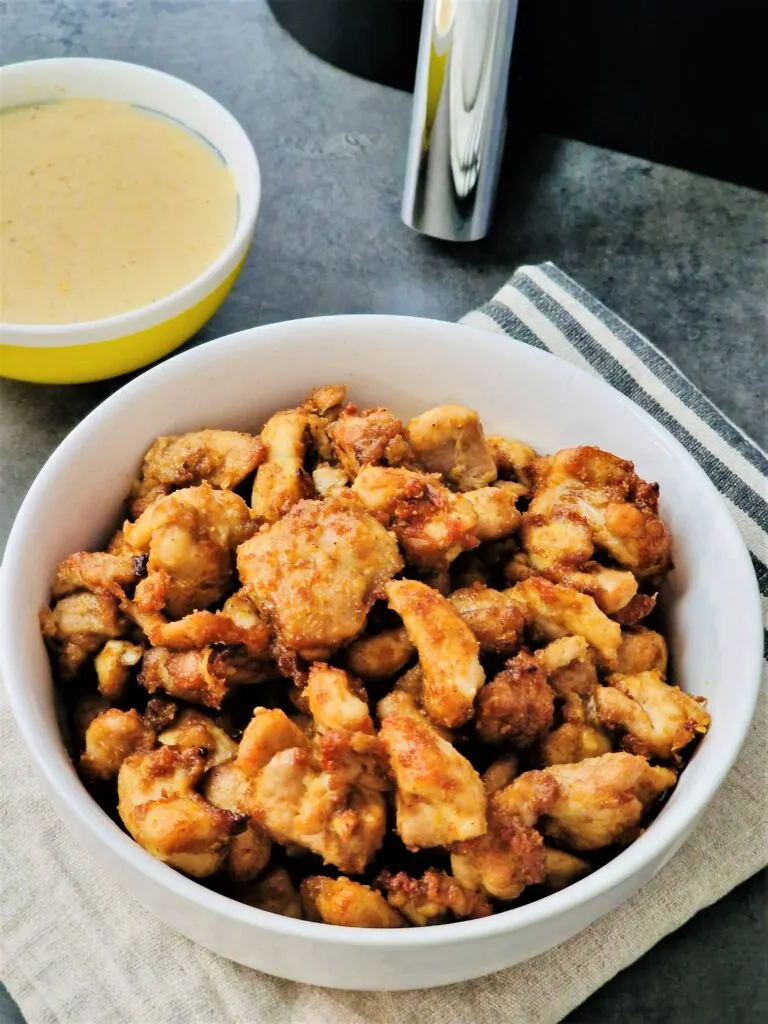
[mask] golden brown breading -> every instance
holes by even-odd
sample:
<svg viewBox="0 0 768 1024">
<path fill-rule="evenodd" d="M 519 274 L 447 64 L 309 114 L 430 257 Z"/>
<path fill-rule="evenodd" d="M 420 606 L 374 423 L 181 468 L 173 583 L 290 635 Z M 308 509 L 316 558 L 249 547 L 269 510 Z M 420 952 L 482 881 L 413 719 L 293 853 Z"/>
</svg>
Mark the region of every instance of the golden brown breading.
<svg viewBox="0 0 768 1024">
<path fill-rule="evenodd" d="M 327 462 L 320 462 L 312 472 L 312 480 L 315 491 L 321 497 L 327 497 L 344 489 L 349 483 L 348 474 L 340 467 L 331 465 Z"/>
<path fill-rule="evenodd" d="M 566 887 L 593 870 L 589 862 L 566 851 L 545 844 L 544 850 L 545 862 L 545 876 L 543 883 L 550 891 L 557 891 Z"/>
<path fill-rule="evenodd" d="M 85 776 L 92 779 L 109 779 L 116 776 L 123 761 L 137 750 L 149 750 L 155 746 L 155 732 L 149 728 L 136 710 L 122 711 L 115 708 L 110 708 L 97 715 L 89 724 L 85 732 L 85 748 L 80 758 L 80 768 Z"/>
<path fill-rule="evenodd" d="M 148 553 L 148 576 L 137 589 L 134 602 L 142 607 L 142 594 L 153 591 L 154 576 L 158 582 L 161 595 L 153 594 L 145 610 L 160 611 L 164 607 L 171 618 L 179 618 L 195 610 L 206 608 L 224 595 L 232 576 L 232 551 L 252 534 L 252 523 L 246 503 L 233 492 L 213 489 L 207 482 L 196 487 L 184 488 L 156 501 L 133 523 L 125 523 L 124 530 L 126 540 L 139 552 Z"/>
<path fill-rule="evenodd" d="M 471 717 L 475 697 L 484 681 L 484 673 L 479 661 L 479 645 L 473 634 L 451 603 L 434 590 L 415 580 L 399 580 L 388 583 L 385 588 L 389 606 L 401 616 L 410 639 L 419 653 L 419 662 L 424 676 L 422 699 L 425 710 L 437 724 L 450 728 L 463 724 Z"/>
<path fill-rule="evenodd" d="M 255 806 L 254 780 L 245 774 L 230 760 L 212 768 L 205 776 L 203 793 L 208 802 L 216 807 L 250 816 L 245 830 L 231 839 L 227 852 L 224 867 L 233 878 L 242 881 L 250 881 L 256 878 L 269 863 L 273 842 L 252 816 L 252 810 Z"/>
<path fill-rule="evenodd" d="M 489 743 L 508 742 L 519 748 L 527 747 L 545 734 L 551 727 L 554 711 L 554 694 L 546 679 L 546 675 L 537 659 L 526 650 L 522 650 L 506 663 L 505 669 L 488 682 L 478 693 L 476 705 L 476 726 L 478 734 L 482 740 Z"/>
<path fill-rule="evenodd" d="M 592 598 L 560 584 L 555 584 L 543 578 L 530 578 L 503 592 L 522 610 L 529 626 L 546 639 L 552 639 L 572 635 L 581 636 L 597 650 L 608 667 L 615 666 L 621 638 L 621 627 L 601 611 Z"/>
<path fill-rule="evenodd" d="M 356 693 L 346 672 L 315 661 L 310 670 L 307 685 L 307 695 L 309 707 L 315 726 L 319 731 L 346 730 L 372 734 L 374 730 L 364 691 L 360 687 Z"/>
<path fill-rule="evenodd" d="M 440 477 L 403 468 L 366 466 L 359 473 L 351 489 L 379 522 L 393 530 L 409 563 L 424 571 L 445 569 L 463 551 L 478 546 L 476 534 L 477 515 L 471 503 L 462 495 L 451 492 L 441 481 Z"/>
<path fill-rule="evenodd" d="M 564 763 L 574 763 L 590 757 L 596 757 L 612 751 L 613 747 L 610 737 L 598 723 L 587 721 L 587 715 L 583 700 L 573 692 L 568 698 L 563 708 L 564 722 L 547 735 L 542 744 L 542 759 L 545 765 Z"/>
<path fill-rule="evenodd" d="M 300 897 L 294 886 L 285 868 L 275 868 L 254 885 L 247 887 L 242 896 L 243 902 L 258 909 L 297 919 L 303 919 L 303 914 Z"/>
<path fill-rule="evenodd" d="M 249 776 L 255 777 L 279 751 L 294 748 L 309 748 L 309 742 L 303 731 L 281 710 L 256 707 L 251 719 L 243 734 L 238 750 L 236 761 L 237 767 Z"/>
<path fill-rule="evenodd" d="M 266 451 L 266 458 L 258 468 L 252 494 L 252 507 L 255 516 L 269 523 L 275 522 L 300 501 L 313 493 L 311 481 L 303 466 L 306 449 L 306 439 L 309 425 L 307 413 L 299 408 L 275 413 L 264 426 L 260 436 Z"/>
<path fill-rule="evenodd" d="M 597 720 L 608 729 L 616 730 L 624 734 L 623 746 L 632 752 L 665 760 L 677 758 L 679 752 L 697 737 L 706 733 L 711 720 L 702 702 L 684 692 L 677 687 L 668 685 L 657 671 L 646 671 L 631 675 L 614 674 L 608 677 L 605 686 L 597 688 L 592 695 L 590 708 Z"/>
<path fill-rule="evenodd" d="M 516 531 L 521 521 L 521 514 L 515 506 L 522 490 L 518 484 L 501 482 L 493 485 L 465 492 L 465 497 L 472 505 L 477 515 L 476 537 L 482 542 L 494 542 L 508 537 Z"/>
<path fill-rule="evenodd" d="M 260 617 L 244 591 L 238 591 L 227 599 L 221 611 L 213 612 L 206 610 L 190 612 L 182 618 L 170 622 L 158 613 L 144 612 L 136 602 L 128 602 L 125 606 L 127 612 L 142 629 L 152 645 L 179 650 L 190 650 L 213 644 L 242 645 L 253 659 L 261 661 L 269 660 L 271 651 L 271 631 Z"/>
<path fill-rule="evenodd" d="M 220 670 L 220 661 L 215 656 L 214 649 L 209 646 L 198 650 L 176 651 L 161 647 L 153 647 L 146 651 L 138 678 L 139 682 L 151 695 L 161 689 L 172 697 L 219 709 L 229 689 L 226 674 Z"/>
<path fill-rule="evenodd" d="M 634 596 L 630 602 L 612 616 L 621 626 L 628 627 L 636 626 L 651 614 L 657 604 L 658 593 L 649 594 L 639 593 Z"/>
<path fill-rule="evenodd" d="M 456 879 L 441 871 L 429 868 L 421 878 L 413 878 L 403 871 L 393 875 L 386 869 L 375 879 L 375 885 L 385 891 L 388 903 L 408 919 L 413 925 L 422 926 L 439 923 L 450 913 L 455 919 L 478 918 L 490 915 L 494 911 L 484 894 L 464 887 Z"/>
<path fill-rule="evenodd" d="M 390 410 L 381 407 L 365 409 L 360 413 L 353 404 L 342 410 L 339 417 L 328 429 L 334 455 L 350 480 L 354 480 L 364 466 L 383 464 L 397 466 L 408 460 L 411 455 L 403 424 Z"/>
<path fill-rule="evenodd" d="M 442 405 L 427 411 L 408 423 L 408 437 L 417 460 L 427 471 L 442 474 L 451 485 L 461 491 L 471 491 L 483 487 L 496 479 L 496 466 L 485 440 L 482 425 L 476 412 L 460 405 Z"/>
<path fill-rule="evenodd" d="M 203 758 L 206 770 L 234 759 L 238 751 L 238 745 L 228 734 L 209 717 L 195 710 L 185 708 L 175 719 L 172 725 L 161 732 L 157 738 L 160 744 L 173 746 L 181 750 L 196 750 Z"/>
<path fill-rule="evenodd" d="M 478 583 L 452 592 L 448 599 L 472 632 L 479 643 L 482 652 L 511 655 L 518 647 L 525 623 L 524 616 L 518 607 L 501 592 Z"/>
<path fill-rule="evenodd" d="M 622 630 L 622 643 L 619 648 L 616 672 L 621 674 L 632 675 L 647 671 L 657 671 L 661 677 L 666 677 L 668 664 L 668 654 L 666 641 L 661 634 L 645 627 L 637 627 L 631 630 Z"/>
<path fill-rule="evenodd" d="M 119 599 L 124 597 L 124 587 L 133 585 L 140 579 L 144 569 L 143 560 L 137 553 L 114 554 L 103 552 L 94 552 L 82 551 L 69 556 L 62 561 L 57 568 L 52 587 L 52 597 L 59 598 L 83 589 L 96 593 L 108 593 Z"/>
<path fill-rule="evenodd" d="M 415 648 L 403 627 L 396 627 L 377 634 L 364 634 L 346 648 L 346 667 L 353 674 L 365 680 L 376 681 L 389 678 L 399 672 L 407 663 L 415 653 Z"/>
<path fill-rule="evenodd" d="M 380 737 L 388 753 L 390 765 L 396 784 L 397 829 L 405 845 L 410 849 L 446 845 L 482 834 L 486 828 L 485 790 L 478 774 L 470 763 L 446 740 L 442 738 L 426 717 L 416 710 L 411 698 L 402 691 L 397 701 L 393 701 L 394 694 L 378 707 L 381 722 Z"/>
<path fill-rule="evenodd" d="M 595 653 L 582 636 L 567 636 L 554 640 L 534 654 L 546 672 L 548 682 L 557 696 L 567 699 L 573 695 L 580 697 L 588 697 L 598 684 Z"/>
<path fill-rule="evenodd" d="M 352 498 L 342 495 L 319 501 L 302 501 L 270 529 L 254 537 L 239 548 L 237 561 L 240 576 L 246 590 L 260 612 L 275 627 L 280 645 L 310 660 L 326 658 L 338 647 L 357 636 L 363 629 L 368 611 L 378 597 L 383 596 L 383 584 L 404 566 L 395 538 Z"/>
<path fill-rule="evenodd" d="M 665 573 L 671 566 L 671 538 L 658 513 L 658 486 L 644 481 L 635 473 L 633 464 L 595 447 L 564 449 L 535 463 L 535 487 L 528 514 L 535 521 L 537 516 L 547 519 L 559 513 L 571 514 L 581 518 L 590 528 L 593 542 L 619 564 L 641 578 Z"/>
<path fill-rule="evenodd" d="M 635 838 L 643 814 L 661 793 L 675 784 L 677 775 L 667 768 L 650 766 L 644 757 L 618 752 L 587 759 L 578 763 L 553 765 L 543 770 L 559 785 L 557 799 L 539 824 L 544 834 L 559 840 L 576 852 L 594 850 L 616 843 L 625 844 Z"/>
<path fill-rule="evenodd" d="M 144 654 L 144 647 L 124 640 L 108 640 L 93 660 L 97 678 L 97 687 L 100 693 L 114 703 L 120 699 L 128 679 L 130 668 L 138 664 Z"/>
<path fill-rule="evenodd" d="M 509 785 L 518 774 L 519 758 L 517 754 L 510 753 L 493 761 L 482 774 L 482 779 L 486 792 L 490 796 Z"/>
<path fill-rule="evenodd" d="M 181 435 L 159 436 L 145 454 L 139 479 L 134 484 L 131 491 L 131 518 L 137 518 L 157 499 L 177 489 L 207 482 L 216 489 L 233 489 L 265 459 L 265 449 L 260 439 L 249 434 L 226 430 L 206 429 Z"/>
<path fill-rule="evenodd" d="M 222 865 L 231 837 L 241 831 L 246 821 L 242 816 L 214 807 L 194 790 L 205 770 L 204 759 L 192 750 L 180 751 L 172 747 L 162 747 L 156 750 L 136 752 L 123 761 L 118 774 L 118 812 L 128 831 L 139 844 L 153 856 L 195 877 L 206 877 L 216 872 Z"/>
<path fill-rule="evenodd" d="M 53 650 L 62 674 L 66 678 L 73 677 L 92 653 L 99 650 L 107 640 L 120 637 L 127 631 L 128 621 L 120 614 L 117 600 L 108 594 L 81 591 L 66 596 L 57 601 L 52 609 L 44 609 L 40 615 L 42 633 Z"/>
<path fill-rule="evenodd" d="M 486 442 L 490 450 L 500 478 L 512 477 L 530 491 L 533 486 L 534 478 L 534 465 L 538 457 L 534 449 L 520 441 L 508 439 L 499 435 L 486 436 Z"/>
<path fill-rule="evenodd" d="M 341 876 L 336 879 L 319 876 L 310 876 L 302 882 L 300 888 L 303 908 L 307 919 L 339 926 L 369 928 L 393 928 L 405 926 L 406 922 L 389 904 L 380 893 L 370 887 Z"/>
</svg>

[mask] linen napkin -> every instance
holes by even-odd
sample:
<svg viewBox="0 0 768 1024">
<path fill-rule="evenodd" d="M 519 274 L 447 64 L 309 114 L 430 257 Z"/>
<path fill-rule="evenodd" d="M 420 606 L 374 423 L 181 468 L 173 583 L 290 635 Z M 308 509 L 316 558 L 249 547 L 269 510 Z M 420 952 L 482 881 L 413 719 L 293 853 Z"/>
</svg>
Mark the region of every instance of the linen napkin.
<svg viewBox="0 0 768 1024">
<path fill-rule="evenodd" d="M 170 931 L 93 864 L 53 813 L 40 789 L 10 717 L 5 696 L 0 696 L 0 749 L 3 753 L 0 856 L 2 943 L 1 977 L 30 1024 L 144 1024 L 149 1021 L 227 1024 L 464 1024 L 551 1024 L 561 1019 L 600 986 L 695 914 L 762 868 L 768 860 L 765 753 L 768 719 L 764 686 L 755 722 L 739 759 L 693 835 L 664 869 L 627 903 L 556 949 L 486 979 L 441 989 L 402 993 L 351 993 L 309 987 L 279 980 L 225 961 Z M 719 488 L 748 545 L 765 601 L 768 594 L 768 507 L 765 500 L 768 459 L 651 344 L 551 264 L 521 268 L 488 304 L 466 316 L 463 322 L 506 334 L 515 341 L 546 349 L 600 375 L 652 414 L 687 447 Z"/>
</svg>

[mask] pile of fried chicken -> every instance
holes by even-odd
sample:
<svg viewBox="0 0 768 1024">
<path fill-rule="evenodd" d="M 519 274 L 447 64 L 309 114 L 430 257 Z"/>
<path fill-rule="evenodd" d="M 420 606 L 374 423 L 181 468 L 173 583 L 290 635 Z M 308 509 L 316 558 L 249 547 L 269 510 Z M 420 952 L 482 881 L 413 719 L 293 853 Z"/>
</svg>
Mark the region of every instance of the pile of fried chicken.
<svg viewBox="0 0 768 1024">
<path fill-rule="evenodd" d="M 639 835 L 710 720 L 703 702 L 667 682 L 667 646 L 654 623 L 658 587 L 671 566 L 671 537 L 658 513 L 658 487 L 637 477 L 632 463 L 590 446 L 540 456 L 521 441 L 486 435 L 476 412 L 456 404 L 433 408 L 405 424 L 387 408 L 356 409 L 340 385 L 312 390 L 300 406 L 273 414 L 258 436 L 215 428 L 159 438 L 148 449 L 128 500 L 126 520 L 104 551 L 74 553 L 59 565 L 42 623 L 60 688 L 70 697 L 80 775 L 146 851 L 179 870 L 267 911 L 345 926 L 400 927 L 484 916 L 510 906 L 530 886 L 537 896 L 572 883 Z"/>
</svg>

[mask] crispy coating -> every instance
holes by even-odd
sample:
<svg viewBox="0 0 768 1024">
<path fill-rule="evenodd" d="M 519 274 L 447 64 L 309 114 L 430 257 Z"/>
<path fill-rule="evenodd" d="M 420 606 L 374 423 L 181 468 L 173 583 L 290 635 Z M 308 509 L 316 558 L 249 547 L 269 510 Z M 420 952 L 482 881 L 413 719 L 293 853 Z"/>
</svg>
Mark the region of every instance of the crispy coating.
<svg viewBox="0 0 768 1024">
<path fill-rule="evenodd" d="M 255 777 L 272 759 L 280 751 L 293 748 L 309 748 L 309 743 L 305 733 L 285 713 L 278 709 L 268 709 L 257 706 L 240 742 L 236 761 L 237 767 L 249 776 Z"/>
<path fill-rule="evenodd" d="M 516 531 L 521 521 L 521 515 L 516 506 L 520 491 L 518 484 L 504 482 L 466 492 L 465 497 L 472 504 L 477 516 L 476 536 L 482 542 L 494 542 L 508 537 Z"/>
<path fill-rule="evenodd" d="M 557 696 L 567 699 L 572 696 L 588 697 L 598 685 L 598 678 L 595 653 L 582 636 L 567 636 L 554 640 L 537 651 L 535 657 L 539 660 L 547 675 L 547 680 Z"/>
<path fill-rule="evenodd" d="M 408 662 L 416 650 L 403 627 L 396 627 L 374 635 L 364 634 L 346 649 L 346 667 L 353 674 L 365 680 L 375 681 L 387 679 L 398 673 Z"/>
<path fill-rule="evenodd" d="M 542 883 L 551 891 L 559 891 L 590 872 L 592 868 L 589 862 L 571 853 L 545 844 L 544 850 L 545 862 L 545 877 Z"/>
<path fill-rule="evenodd" d="M 518 748 L 525 748 L 540 738 L 551 728 L 554 712 L 554 695 L 539 661 L 526 650 L 522 650 L 506 663 L 505 669 L 488 682 L 478 693 L 476 707 L 476 726 L 478 734 L 483 741 L 489 743 L 508 742 Z"/>
<path fill-rule="evenodd" d="M 108 640 L 93 660 L 97 678 L 97 688 L 102 695 L 113 702 L 119 701 L 127 682 L 130 668 L 138 664 L 144 653 L 144 647 L 124 640 Z"/>
<path fill-rule="evenodd" d="M 623 626 L 628 627 L 636 626 L 654 610 L 657 602 L 658 594 L 637 593 L 630 602 L 614 614 L 613 618 Z"/>
<path fill-rule="evenodd" d="M 539 824 L 544 834 L 559 840 L 574 851 L 596 850 L 614 843 L 625 844 L 635 839 L 644 813 L 662 792 L 675 784 L 677 775 L 667 768 L 650 766 L 644 757 L 620 752 L 587 759 L 578 763 L 553 765 L 543 771 L 558 783 L 558 798 Z"/>
<path fill-rule="evenodd" d="M 149 728 L 136 710 L 122 711 L 115 708 L 110 708 L 97 715 L 89 724 L 85 732 L 85 748 L 80 758 L 80 767 L 86 778 L 107 780 L 116 776 L 123 761 L 131 754 L 138 750 L 148 750 L 155 746 L 155 732 Z"/>
<path fill-rule="evenodd" d="M 420 665 L 424 676 L 423 691 L 423 705 L 430 717 L 438 724 L 450 728 L 463 724 L 471 717 L 475 697 L 484 681 L 484 672 L 479 661 L 479 645 L 473 634 L 451 603 L 434 590 L 417 581 L 409 580 L 391 581 L 385 588 L 390 607 L 400 615 L 410 639 L 418 651 Z"/>
<path fill-rule="evenodd" d="M 319 876 L 310 876 L 301 883 L 300 890 L 305 916 L 310 920 L 322 921 L 327 924 L 349 927 L 376 928 L 390 928 L 403 927 L 406 923 L 399 913 L 391 907 L 385 898 L 375 889 L 342 876 L 336 879 Z"/>
<path fill-rule="evenodd" d="M 403 424 L 392 412 L 383 407 L 371 408 L 359 412 L 353 404 L 342 410 L 339 417 L 328 429 L 335 457 L 350 480 L 354 480 L 364 466 L 385 464 L 391 466 L 397 466 L 408 460 L 411 455 Z"/>
<path fill-rule="evenodd" d="M 503 592 L 522 610 L 528 624 L 547 640 L 572 635 L 581 636 L 597 650 L 608 667 L 613 667 L 616 663 L 621 637 L 621 627 L 602 612 L 592 598 L 560 584 L 555 584 L 542 578 L 530 578 Z"/>
<path fill-rule="evenodd" d="M 293 884 L 287 871 L 283 868 L 276 868 L 269 872 L 256 884 L 247 888 L 243 896 L 243 901 L 249 905 L 261 910 L 297 919 L 303 919 L 303 914 L 300 897 Z"/>
<path fill-rule="evenodd" d="M 383 595 L 383 584 L 404 566 L 395 538 L 353 499 L 343 495 L 319 501 L 302 501 L 269 530 L 254 537 L 239 548 L 237 561 L 241 580 L 260 613 L 268 620 L 276 631 L 281 645 L 310 660 L 326 658 L 341 645 L 355 638 L 363 630 L 368 611 L 376 599 Z"/>
<path fill-rule="evenodd" d="M 107 640 L 120 637 L 127 631 L 128 622 L 120 613 L 117 600 L 108 594 L 81 591 L 66 596 L 57 601 L 52 609 L 44 609 L 40 616 L 42 632 L 55 654 L 62 676 L 69 678 L 73 677 L 89 657 L 101 648 Z"/>
<path fill-rule="evenodd" d="M 110 594 L 120 599 L 124 597 L 124 587 L 134 585 L 140 578 L 143 572 L 143 560 L 135 553 L 114 554 L 103 552 L 79 552 L 65 558 L 57 568 L 52 587 L 52 596 L 56 599 L 81 590 Z"/>
<path fill-rule="evenodd" d="M 538 457 L 534 449 L 520 441 L 508 439 L 500 435 L 491 435 L 486 438 L 486 442 L 496 466 L 500 478 L 512 477 L 526 488 L 528 492 L 532 489 L 534 481 L 534 465 Z"/>
<path fill-rule="evenodd" d="M 144 457 L 140 476 L 131 489 L 131 518 L 137 518 L 156 500 L 178 489 L 207 482 L 216 489 L 231 489 L 240 484 L 265 458 L 265 449 L 260 439 L 249 434 L 226 430 L 206 429 L 181 435 L 160 436 L 152 444 Z"/>
<path fill-rule="evenodd" d="M 395 799 L 398 831 L 404 844 L 410 849 L 449 845 L 454 842 L 480 835 L 486 830 L 486 803 L 485 790 L 478 774 L 468 760 L 437 732 L 428 719 L 416 710 L 411 698 L 401 690 L 401 696 L 393 702 L 391 694 L 386 705 L 378 705 L 381 722 L 380 737 L 386 749 L 396 785 Z"/>
<path fill-rule="evenodd" d="M 494 653 L 504 655 L 512 654 L 518 648 L 525 622 L 524 616 L 518 607 L 501 592 L 477 583 L 454 591 L 449 596 L 449 600 L 474 635 L 484 653 Z"/>
<path fill-rule="evenodd" d="M 164 607 L 171 618 L 179 618 L 194 610 L 206 608 L 224 595 L 232 576 L 232 551 L 252 533 L 252 524 L 247 506 L 242 499 L 230 491 L 213 489 L 207 482 L 196 487 L 184 488 L 158 500 L 146 509 L 135 523 L 125 523 L 124 530 L 125 538 L 137 551 L 148 554 L 148 577 L 141 586 L 151 592 L 154 582 L 159 581 L 162 602 L 155 592 L 147 610 L 160 611 Z M 142 604 L 137 592 L 135 599 L 137 604 Z"/>
<path fill-rule="evenodd" d="M 232 877 L 240 881 L 251 881 L 259 876 L 269 862 L 273 842 L 252 816 L 252 810 L 255 806 L 254 781 L 230 761 L 219 763 L 206 774 L 202 793 L 211 805 L 222 809 L 248 815 L 248 821 L 244 831 L 232 837 L 227 851 L 224 868 Z"/>
<path fill-rule="evenodd" d="M 490 796 L 509 785 L 518 774 L 519 758 L 516 753 L 509 753 L 493 761 L 483 773 L 482 778 L 486 793 Z"/>
<path fill-rule="evenodd" d="M 403 871 L 393 875 L 387 870 L 382 871 L 374 883 L 385 892 L 389 905 L 395 908 L 415 926 L 424 926 L 441 922 L 449 913 L 456 919 L 477 918 L 492 914 L 492 907 L 484 894 L 464 887 L 456 879 L 441 871 L 429 868 L 420 879 L 413 878 Z"/>
<path fill-rule="evenodd" d="M 560 451 L 553 455 L 539 459 L 535 465 L 535 486 L 528 514 L 532 517 L 550 518 L 558 513 L 567 513 L 580 517 L 590 528 L 594 544 L 609 555 L 621 566 L 630 570 L 640 578 L 659 575 L 671 568 L 671 537 L 658 515 L 658 486 L 644 481 L 635 473 L 633 464 L 594 447 L 580 447 Z"/>
<path fill-rule="evenodd" d="M 540 815 L 554 803 L 557 786 L 540 772 L 528 772 L 489 798 L 488 831 L 478 838 L 454 846 L 451 855 L 451 866 L 454 876 L 466 887 L 504 901 L 515 900 L 528 885 L 542 883 L 546 873 L 546 864 L 542 837 L 533 826 Z"/>
<path fill-rule="evenodd" d="M 497 473 L 495 463 L 485 440 L 482 425 L 476 412 L 460 405 L 442 405 L 427 411 L 410 421 L 408 425 L 408 437 L 417 460 L 427 471 L 441 474 L 452 486 L 461 491 L 473 491 L 495 481 Z"/>
<path fill-rule="evenodd" d="M 312 445 L 319 459 L 327 463 L 335 463 L 336 457 L 328 431 L 331 425 L 341 414 L 346 395 L 346 387 L 342 385 L 326 385 L 310 390 L 299 409 L 307 414 L 308 428 Z M 312 480 L 319 494 L 323 493 Z"/>
<path fill-rule="evenodd" d="M 320 462 L 312 472 L 313 487 L 320 497 L 327 497 L 345 488 L 349 482 L 349 478 L 346 472 L 340 467 L 331 465 L 327 462 Z"/>
<path fill-rule="evenodd" d="M 213 648 L 209 646 L 198 650 L 176 651 L 161 647 L 153 647 L 146 651 L 138 678 L 139 683 L 152 695 L 160 689 L 172 697 L 219 709 L 229 689 L 226 673 L 220 670 L 220 661 L 215 657 Z"/>
<path fill-rule="evenodd" d="M 307 694 L 310 712 L 316 727 L 319 731 L 346 730 L 372 734 L 374 730 L 367 703 L 363 697 L 364 691 L 356 693 L 346 672 L 316 661 L 310 669 L 307 685 Z"/>
<path fill-rule="evenodd" d="M 425 571 L 445 569 L 463 551 L 477 546 L 477 513 L 465 496 L 451 492 L 441 481 L 440 477 L 403 468 L 367 466 L 361 470 L 351 489 L 379 522 L 393 530 L 409 563 Z"/>
<path fill-rule="evenodd" d="M 307 414 L 302 408 L 276 412 L 264 426 L 260 436 L 266 452 L 266 458 L 257 470 L 252 495 L 252 507 L 255 516 L 269 523 L 275 522 L 300 501 L 312 495 L 312 485 L 303 465 L 306 451 L 306 440 L 309 423 Z"/>
<path fill-rule="evenodd" d="M 182 618 L 170 622 L 158 613 L 142 611 L 136 602 L 129 602 L 126 608 L 128 613 L 144 631 L 151 644 L 178 650 L 190 650 L 212 644 L 240 645 L 246 650 L 249 656 L 258 661 L 270 660 L 271 652 L 271 630 L 261 618 L 244 590 L 240 590 L 229 597 L 220 611 L 212 612 L 205 610 L 191 612 Z"/>
<path fill-rule="evenodd" d="M 161 732 L 157 738 L 160 744 L 173 746 L 181 750 L 197 750 L 203 758 L 206 770 L 234 759 L 238 750 L 238 745 L 228 734 L 209 717 L 193 709 L 183 709 L 175 719 L 172 725 Z"/>
<path fill-rule="evenodd" d="M 574 763 L 590 757 L 600 756 L 613 750 L 613 745 L 609 736 L 599 723 L 588 721 L 584 702 L 577 694 L 571 694 L 563 707 L 564 722 L 559 726 L 548 733 L 542 744 L 542 759 L 545 765 L 564 763 Z"/>
<path fill-rule="evenodd" d="M 708 729 L 711 720 L 702 702 L 684 692 L 677 687 L 668 685 L 657 671 L 646 671 L 631 675 L 615 674 L 608 677 L 606 686 L 597 688 L 591 697 L 591 709 L 598 722 L 607 728 L 624 733 L 624 747 L 632 752 L 665 760 L 676 758 L 681 750 Z"/>
<path fill-rule="evenodd" d="M 123 761 L 118 774 L 118 812 L 129 833 L 148 853 L 194 877 L 206 877 L 216 872 L 222 865 L 231 837 L 243 828 L 243 818 L 229 811 L 213 807 L 194 788 L 205 770 L 204 759 L 192 750 L 182 751 L 168 745 L 155 750 L 134 753 Z"/>
<path fill-rule="evenodd" d="M 622 630 L 622 643 L 619 648 L 616 672 L 625 675 L 633 675 L 648 671 L 656 671 L 662 678 L 666 677 L 668 664 L 668 653 L 666 641 L 660 633 L 644 627 L 638 627 L 632 630 Z"/>
</svg>

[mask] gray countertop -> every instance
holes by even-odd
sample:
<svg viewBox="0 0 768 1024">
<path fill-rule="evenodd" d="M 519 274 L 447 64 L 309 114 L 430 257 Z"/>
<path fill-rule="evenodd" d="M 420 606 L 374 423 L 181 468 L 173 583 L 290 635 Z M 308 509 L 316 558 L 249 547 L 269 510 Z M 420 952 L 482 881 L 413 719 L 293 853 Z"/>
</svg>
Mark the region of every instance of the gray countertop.
<svg viewBox="0 0 768 1024">
<path fill-rule="evenodd" d="M 394 312 L 453 319 L 484 300 L 522 263 L 552 260 L 647 335 L 680 365 L 699 387 L 758 442 L 768 447 L 765 386 L 768 201 L 762 194 L 571 141 L 546 138 L 510 154 L 502 185 L 495 230 L 485 242 L 455 247 L 413 235 L 398 220 L 410 97 L 351 77 L 308 55 L 276 26 L 262 0 L 6 0 L 0 3 L 0 53 L 3 63 L 53 56 L 100 56 L 151 65 L 190 80 L 226 104 L 249 132 L 262 165 L 264 194 L 257 235 L 245 269 L 230 298 L 192 344 L 253 325 L 288 318 L 342 312 Z M 699 917 L 613 981 L 572 1016 L 574 1020 L 745 1021 L 767 1016 L 768 986 L 761 950 L 766 949 L 765 879 L 757 878 Z M 73 388 L 41 387 L 0 380 L 0 550 L 23 495 L 44 461 L 66 432 L 122 381 Z M 13 1007 L 0 999 L 0 1020 L 15 1020 Z"/>
</svg>

